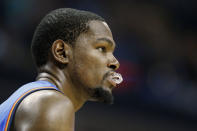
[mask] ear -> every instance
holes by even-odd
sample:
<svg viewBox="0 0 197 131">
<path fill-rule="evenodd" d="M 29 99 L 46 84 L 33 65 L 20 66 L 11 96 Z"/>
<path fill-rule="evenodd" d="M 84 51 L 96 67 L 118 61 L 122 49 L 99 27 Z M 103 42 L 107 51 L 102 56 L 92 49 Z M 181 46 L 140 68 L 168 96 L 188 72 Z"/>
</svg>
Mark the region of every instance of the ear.
<svg viewBox="0 0 197 131">
<path fill-rule="evenodd" d="M 69 61 L 69 53 L 71 49 L 71 48 L 67 43 L 66 44 L 63 40 L 59 39 L 55 41 L 54 42 L 51 49 L 52 49 L 52 54 L 55 59 L 56 60 L 61 63 L 63 64 L 67 64 Z"/>
</svg>

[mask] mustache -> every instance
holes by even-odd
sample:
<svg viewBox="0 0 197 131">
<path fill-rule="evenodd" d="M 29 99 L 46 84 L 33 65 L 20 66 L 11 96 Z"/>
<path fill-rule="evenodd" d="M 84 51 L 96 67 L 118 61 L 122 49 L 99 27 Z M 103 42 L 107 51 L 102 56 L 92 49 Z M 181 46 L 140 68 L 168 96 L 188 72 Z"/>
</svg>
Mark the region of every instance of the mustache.
<svg viewBox="0 0 197 131">
<path fill-rule="evenodd" d="M 108 77 L 111 72 L 115 72 L 112 70 L 110 70 L 104 74 L 103 78 L 102 82 L 103 81 Z"/>
</svg>

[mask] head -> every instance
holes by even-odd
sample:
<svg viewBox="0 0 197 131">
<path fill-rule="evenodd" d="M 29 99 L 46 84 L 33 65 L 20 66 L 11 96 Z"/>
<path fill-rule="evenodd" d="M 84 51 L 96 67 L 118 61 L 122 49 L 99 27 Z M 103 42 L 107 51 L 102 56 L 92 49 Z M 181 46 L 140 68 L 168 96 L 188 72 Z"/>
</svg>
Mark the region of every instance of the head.
<svg viewBox="0 0 197 131">
<path fill-rule="evenodd" d="M 58 9 L 51 12 L 43 18 L 41 22 L 38 26 L 34 34 L 31 47 L 33 56 L 37 67 L 40 68 L 45 65 L 50 61 L 51 61 L 67 75 L 71 80 L 73 85 L 77 88 L 83 88 L 84 92 L 88 94 L 91 100 L 95 100 L 108 103 L 112 103 L 113 99 L 112 92 L 111 93 L 112 85 L 105 80 L 110 71 L 116 70 L 120 66 L 113 54 L 115 47 L 115 43 L 112 36 L 110 29 L 107 24 L 102 17 L 90 12 L 77 10 L 68 8 L 61 8 L 63 9 Z"/>
</svg>

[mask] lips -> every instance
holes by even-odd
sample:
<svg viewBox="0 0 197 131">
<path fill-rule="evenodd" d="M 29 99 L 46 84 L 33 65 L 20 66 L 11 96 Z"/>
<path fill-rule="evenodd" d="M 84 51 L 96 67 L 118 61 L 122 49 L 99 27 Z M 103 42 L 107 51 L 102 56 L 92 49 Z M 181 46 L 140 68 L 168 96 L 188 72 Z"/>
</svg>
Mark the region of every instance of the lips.
<svg viewBox="0 0 197 131">
<path fill-rule="evenodd" d="M 115 88 L 116 86 L 116 85 L 121 83 L 123 80 L 122 76 L 121 75 L 121 74 L 114 72 L 110 72 L 107 78 L 108 82 L 111 83 Z"/>
</svg>

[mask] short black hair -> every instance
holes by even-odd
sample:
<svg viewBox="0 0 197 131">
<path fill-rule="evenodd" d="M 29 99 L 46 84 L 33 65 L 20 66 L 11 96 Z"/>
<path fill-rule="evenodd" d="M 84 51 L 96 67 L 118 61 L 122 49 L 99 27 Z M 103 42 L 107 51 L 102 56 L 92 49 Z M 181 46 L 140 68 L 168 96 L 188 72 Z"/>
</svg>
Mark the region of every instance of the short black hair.
<svg viewBox="0 0 197 131">
<path fill-rule="evenodd" d="M 58 39 L 61 39 L 66 42 L 72 45 L 74 44 L 77 38 L 82 32 L 86 32 L 88 29 L 87 23 L 92 20 L 106 21 L 102 18 L 102 17 L 98 15 L 91 12 L 79 10 L 68 8 L 61 8 L 52 11 L 43 18 L 40 23 L 37 27 L 34 33 L 32 41 L 31 46 L 32 55 L 35 61 L 37 67 L 41 67 L 41 66 L 46 64 L 48 60 L 49 52 L 54 41 Z"/>
</svg>

